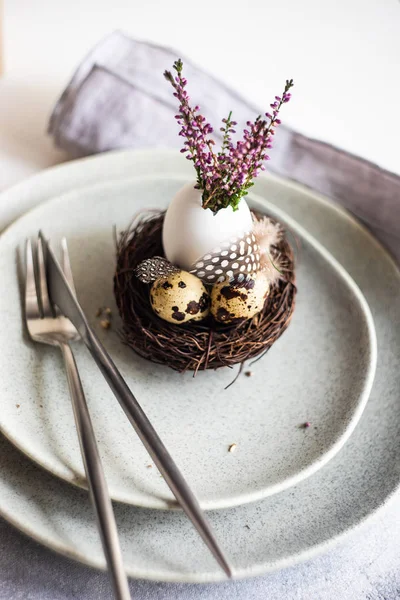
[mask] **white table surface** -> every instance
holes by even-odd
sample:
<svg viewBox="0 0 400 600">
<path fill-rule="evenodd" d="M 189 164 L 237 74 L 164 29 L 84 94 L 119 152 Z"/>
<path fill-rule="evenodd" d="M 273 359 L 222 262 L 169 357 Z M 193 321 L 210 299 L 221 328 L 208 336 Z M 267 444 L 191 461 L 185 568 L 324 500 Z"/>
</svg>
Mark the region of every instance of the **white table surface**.
<svg viewBox="0 0 400 600">
<path fill-rule="evenodd" d="M 0 80 L 0 191 L 33 173 L 67 159 L 65 153 L 55 149 L 45 132 L 49 114 L 55 101 L 84 54 L 101 38 L 114 29 L 122 29 L 135 37 L 174 47 L 263 107 L 279 89 L 286 77 L 294 77 L 296 84 L 293 101 L 285 111 L 285 123 L 307 135 L 326 141 L 372 161 L 400 175 L 400 153 L 399 82 L 394 80 L 398 76 L 400 53 L 400 0 L 282 0 L 274 3 L 270 0 L 203 0 L 199 2 L 163 0 L 4 0 L 5 74 Z M 219 587 L 173 586 L 138 583 L 131 588 L 137 598 L 219 598 L 266 599 L 264 591 L 266 583 L 276 591 L 274 599 L 393 600 L 400 597 L 398 562 L 398 506 L 398 501 L 354 537 L 333 552 L 312 562 L 266 578 L 237 584 L 234 589 L 228 584 Z M 0 597 L 6 600 L 21 598 L 110 598 L 107 578 L 60 557 L 52 558 L 51 576 L 46 568 L 49 552 L 15 532 L 11 536 L 8 525 L 0 522 Z"/>
</svg>

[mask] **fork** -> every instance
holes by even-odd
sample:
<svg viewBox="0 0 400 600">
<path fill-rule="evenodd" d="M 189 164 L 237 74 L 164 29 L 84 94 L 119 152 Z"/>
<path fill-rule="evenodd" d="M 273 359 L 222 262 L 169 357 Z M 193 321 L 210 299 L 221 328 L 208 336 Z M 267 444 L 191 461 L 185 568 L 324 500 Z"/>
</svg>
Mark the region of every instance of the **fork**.
<svg viewBox="0 0 400 600">
<path fill-rule="evenodd" d="M 27 240 L 26 249 L 25 316 L 28 332 L 34 341 L 58 347 L 63 355 L 78 436 L 89 489 L 96 516 L 101 539 L 116 599 L 121 600 L 131 600 L 127 578 L 123 565 L 122 556 L 114 514 L 90 417 L 77 367 L 70 343 L 80 339 L 78 332 L 70 320 L 61 314 L 50 302 L 47 286 L 42 239 L 37 240 L 37 278 L 35 277 L 34 258 L 31 240 Z M 61 241 L 63 273 L 75 295 L 75 290 L 69 258 L 67 244 L 65 238 Z"/>
</svg>

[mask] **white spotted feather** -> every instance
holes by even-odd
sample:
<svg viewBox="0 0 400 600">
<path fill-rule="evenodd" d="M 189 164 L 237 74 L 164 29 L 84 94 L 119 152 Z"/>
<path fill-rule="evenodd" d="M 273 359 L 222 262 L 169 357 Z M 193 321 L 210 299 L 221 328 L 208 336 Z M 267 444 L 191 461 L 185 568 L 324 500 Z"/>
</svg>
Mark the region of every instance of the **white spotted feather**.
<svg viewBox="0 0 400 600">
<path fill-rule="evenodd" d="M 281 276 L 278 265 L 272 262 L 270 257 L 271 247 L 276 246 L 281 238 L 282 232 L 280 225 L 272 222 L 267 216 L 259 220 L 254 217 L 253 230 L 245 233 L 239 238 L 232 238 L 223 242 L 211 252 L 200 258 L 192 267 L 190 272 L 200 278 L 203 282 L 211 285 L 227 280 L 241 282 L 248 278 L 253 276 L 260 270 L 265 271 L 271 284 L 275 283 Z"/>
<path fill-rule="evenodd" d="M 179 272 L 181 270 L 171 263 L 164 257 L 156 256 L 151 258 L 145 259 L 136 267 L 135 272 L 136 277 L 141 281 L 148 284 L 161 277 L 167 277 L 172 274 Z"/>
</svg>

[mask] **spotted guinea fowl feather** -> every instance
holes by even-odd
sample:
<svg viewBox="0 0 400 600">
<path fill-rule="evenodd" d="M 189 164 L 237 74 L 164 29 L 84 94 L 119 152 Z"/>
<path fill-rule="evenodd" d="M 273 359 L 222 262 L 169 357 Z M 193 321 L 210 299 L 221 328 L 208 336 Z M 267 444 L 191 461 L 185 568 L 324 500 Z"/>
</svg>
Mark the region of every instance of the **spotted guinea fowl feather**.
<svg viewBox="0 0 400 600">
<path fill-rule="evenodd" d="M 275 246 L 279 242 L 282 232 L 280 225 L 273 223 L 269 218 L 265 217 L 259 220 L 254 218 L 253 230 L 245 233 L 240 237 L 235 237 L 225 241 L 212 251 L 199 259 L 192 267 L 190 272 L 198 277 L 208 284 L 218 283 L 226 280 L 242 282 L 261 270 L 268 272 L 269 278 L 275 282 L 277 277 L 275 273 L 271 271 L 271 261 L 270 254 L 271 246 Z M 280 276 L 279 270 L 273 269 Z"/>
<path fill-rule="evenodd" d="M 254 273 L 259 270 L 260 262 L 260 256 L 257 243 L 256 238 L 253 232 L 248 232 L 240 238 L 232 238 L 222 243 L 210 253 L 205 255 L 194 264 L 190 272 L 209 284 L 213 284 L 228 279 L 230 280 L 235 279 L 244 280 L 246 276 Z"/>
<path fill-rule="evenodd" d="M 135 269 L 135 274 L 138 278 L 138 279 L 144 283 L 150 283 L 162 277 L 167 277 L 172 274 L 179 272 L 181 270 L 175 266 L 163 257 L 156 256 L 151 258 L 143 260 Z"/>
</svg>

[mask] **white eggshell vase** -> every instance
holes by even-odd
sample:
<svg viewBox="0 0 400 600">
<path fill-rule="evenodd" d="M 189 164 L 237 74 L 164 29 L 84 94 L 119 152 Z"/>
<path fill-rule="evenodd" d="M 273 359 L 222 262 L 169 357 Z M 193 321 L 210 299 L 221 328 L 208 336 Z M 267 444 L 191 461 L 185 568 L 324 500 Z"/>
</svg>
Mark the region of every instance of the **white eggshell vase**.
<svg viewBox="0 0 400 600">
<path fill-rule="evenodd" d="M 182 187 L 173 198 L 167 210 L 164 221 L 162 238 L 165 255 L 170 262 L 185 270 L 190 270 L 196 261 L 208 253 L 212 252 L 220 244 L 234 237 L 238 237 L 252 229 L 253 225 L 251 213 L 245 199 L 241 199 L 237 210 L 233 211 L 232 207 L 223 208 L 215 214 L 210 210 L 202 208 L 202 191 L 194 188 L 195 182 L 191 182 Z"/>
</svg>

